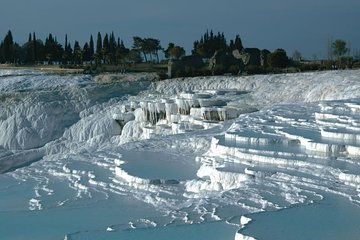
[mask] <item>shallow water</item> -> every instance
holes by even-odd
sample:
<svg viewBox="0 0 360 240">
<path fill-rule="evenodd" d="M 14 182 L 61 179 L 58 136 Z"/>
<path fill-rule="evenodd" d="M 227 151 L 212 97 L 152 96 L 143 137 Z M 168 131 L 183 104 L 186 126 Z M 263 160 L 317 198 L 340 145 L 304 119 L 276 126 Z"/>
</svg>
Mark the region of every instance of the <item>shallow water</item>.
<svg viewBox="0 0 360 240">
<path fill-rule="evenodd" d="M 155 216 L 158 214 L 153 209 L 134 199 L 123 197 L 110 199 L 88 204 L 84 203 L 79 206 L 74 206 L 70 207 L 66 206 L 58 207 L 50 209 L 46 209 L 39 211 L 0 211 L 0 227 L 1 239 L 7 240 L 20 239 L 36 239 L 40 240 L 59 239 L 64 239 L 64 236 L 74 233 L 81 232 L 86 232 L 90 230 L 101 230 L 105 231 L 107 227 L 115 223 L 120 223 L 127 224 L 129 219 L 137 219 L 148 215 Z"/>
<path fill-rule="evenodd" d="M 252 220 L 241 233 L 254 237 L 259 240 L 263 239 L 270 240 L 290 240 L 313 239 L 340 240 L 338 239 L 356 240 L 360 238 L 360 207 L 350 203 L 348 199 L 334 195 L 324 194 L 324 199 L 320 202 L 304 206 L 299 206 L 274 212 L 268 212 L 248 215 Z"/>
<path fill-rule="evenodd" d="M 234 233 L 238 228 L 221 221 L 218 222 L 212 222 L 200 224 L 190 225 L 184 225 L 161 227 L 156 228 L 138 229 L 128 230 L 124 231 L 108 232 L 103 231 L 91 232 L 87 232 L 72 236 L 71 239 L 74 240 L 94 240 L 98 239 L 117 240 L 121 239 L 122 240 L 147 240 L 151 239 L 162 240 L 169 240 L 167 239 L 176 240 L 210 240 L 229 239 L 229 240 L 234 238 Z"/>
<path fill-rule="evenodd" d="M 122 158 L 125 162 L 121 167 L 130 174 L 136 176 L 143 178 L 150 179 L 165 179 L 183 180 L 196 178 L 196 173 L 199 166 L 195 161 L 193 156 L 184 156 L 172 154 L 167 154 L 163 152 L 139 151 L 134 151 L 132 152 L 122 152 Z"/>
</svg>

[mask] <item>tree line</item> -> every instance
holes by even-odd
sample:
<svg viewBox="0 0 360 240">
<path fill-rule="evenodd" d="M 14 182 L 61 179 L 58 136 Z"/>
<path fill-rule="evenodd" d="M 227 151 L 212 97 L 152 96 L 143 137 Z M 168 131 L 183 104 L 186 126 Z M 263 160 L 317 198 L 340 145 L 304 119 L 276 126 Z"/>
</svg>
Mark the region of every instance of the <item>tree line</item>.
<svg viewBox="0 0 360 240">
<path fill-rule="evenodd" d="M 186 53 L 184 48 L 173 43 L 169 43 L 166 48 L 162 47 L 159 39 L 154 38 L 134 36 L 132 47 L 126 47 L 124 43 L 119 37 L 115 37 L 114 32 L 106 33 L 103 37 L 100 31 L 97 35 L 95 40 L 91 34 L 88 41 L 81 45 L 78 41 L 74 41 L 73 44 L 68 41 L 68 36 L 65 34 L 65 43 L 61 44 L 56 37 L 50 33 L 44 40 L 37 38 L 35 32 L 29 34 L 27 42 L 21 46 L 14 40 L 10 29 L 0 43 L 0 64 L 9 63 L 23 65 L 46 64 L 79 65 L 89 64 L 102 65 L 117 65 L 127 63 L 154 62 L 158 64 L 161 60 L 160 53 L 163 53 L 166 59 L 178 60 L 184 57 Z M 286 68 L 290 66 L 297 66 L 293 63 L 299 63 L 302 58 L 300 52 L 294 51 L 293 58 L 289 58 L 285 50 L 280 48 L 272 52 L 266 49 L 261 50 L 256 48 L 244 48 L 239 34 L 228 42 L 224 34 L 220 32 L 206 31 L 199 39 L 194 41 L 191 56 L 197 56 L 203 59 L 209 59 L 218 51 L 222 51 L 229 56 L 235 50 L 248 52 L 253 58 L 248 67 L 249 73 L 253 70 L 259 71 L 260 60 L 262 67 L 281 68 Z M 346 44 L 343 40 L 337 40 L 333 42 L 332 48 L 333 54 L 339 58 L 343 57 L 348 51 Z"/>
<path fill-rule="evenodd" d="M 103 37 L 100 31 L 97 35 L 95 43 L 93 36 L 91 35 L 88 42 L 85 42 L 82 46 L 77 40 L 72 44 L 68 41 L 68 37 L 66 34 L 64 45 L 60 44 L 57 38 L 50 33 L 44 41 L 36 37 L 36 33 L 30 33 L 27 42 L 21 46 L 14 40 L 10 29 L 0 44 L 0 63 L 29 64 L 86 64 L 110 64 L 115 65 L 127 62 L 160 62 L 159 52 L 163 51 L 166 58 L 177 59 L 185 55 L 185 51 L 183 47 L 178 46 L 171 42 L 165 50 L 160 44 L 160 40 L 153 38 L 142 38 L 138 36 L 133 37 L 133 47 L 127 48 L 122 40 L 118 37 L 116 38 L 113 32 L 109 34 L 107 32 Z"/>
<path fill-rule="evenodd" d="M 56 63 L 61 64 L 81 64 L 85 63 L 108 64 L 118 64 L 124 62 L 160 62 L 159 53 L 163 52 L 166 59 L 179 59 L 186 55 L 185 48 L 170 42 L 166 48 L 162 47 L 159 39 L 151 38 L 142 38 L 138 36 L 133 36 L 133 44 L 131 48 L 127 48 L 119 37 L 115 37 L 114 33 L 105 34 L 103 38 L 100 32 L 97 34 L 96 45 L 91 34 L 89 41 L 81 45 L 77 40 L 72 45 L 68 40 L 68 36 L 65 34 L 65 41 L 64 45 L 60 44 L 57 38 L 50 33 L 44 41 L 36 37 L 35 32 L 29 34 L 28 41 L 21 46 L 14 40 L 10 29 L 0 44 L 0 63 L 35 64 L 41 63 L 52 64 Z M 207 31 L 199 40 L 195 40 L 193 48 L 192 55 L 198 55 L 204 58 L 209 58 L 214 54 L 216 50 L 225 49 L 243 49 L 242 43 L 239 35 L 228 44 L 223 33 L 214 34 L 213 31 Z"/>
<path fill-rule="evenodd" d="M 0 45 L 0 63 L 31 64 L 40 64 L 44 63 L 49 64 L 75 64 L 92 63 L 117 64 L 126 57 L 130 60 L 135 58 L 125 46 L 123 42 L 120 38 L 115 38 L 114 33 L 106 34 L 103 38 L 100 32 L 98 33 L 95 45 L 93 36 L 91 34 L 89 41 L 84 43 L 85 44 L 81 46 L 77 40 L 72 45 L 68 40 L 68 35 L 65 36 L 65 44 L 63 45 L 50 33 L 44 41 L 36 37 L 36 33 L 29 34 L 28 40 L 25 44 L 21 46 L 13 40 L 11 31 L 9 30 L 4 39 Z"/>
</svg>

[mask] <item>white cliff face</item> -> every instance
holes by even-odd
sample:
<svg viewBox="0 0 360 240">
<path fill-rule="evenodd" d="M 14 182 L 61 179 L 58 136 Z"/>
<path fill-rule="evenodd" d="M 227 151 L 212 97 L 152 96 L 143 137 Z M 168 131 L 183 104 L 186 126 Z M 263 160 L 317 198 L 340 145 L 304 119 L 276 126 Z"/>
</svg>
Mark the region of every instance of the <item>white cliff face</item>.
<svg viewBox="0 0 360 240">
<path fill-rule="evenodd" d="M 81 142 L 86 141 L 93 141 L 91 140 L 100 141 L 108 141 L 112 136 L 121 135 L 121 127 L 119 123 L 115 121 L 111 115 L 107 113 L 100 112 L 89 116 L 81 119 L 75 124 L 65 131 L 63 137 L 71 141 Z"/>
<path fill-rule="evenodd" d="M 9 92 L 9 97 L 6 96 L 5 101 L 1 102 L 0 109 L 1 109 L 0 132 L 0 145 L 7 149 L 13 150 L 20 149 L 24 150 L 28 149 L 41 147 L 50 141 L 56 139 L 62 135 L 64 127 L 70 126 L 78 120 L 77 107 L 74 103 L 68 100 L 65 100 L 66 94 L 59 93 L 53 92 L 35 93 L 30 95 L 18 93 L 10 94 Z"/>
<path fill-rule="evenodd" d="M 322 199 L 323 192 L 340 195 L 359 205 L 360 166 L 358 161 L 360 153 L 360 71 L 342 71 L 238 77 L 208 77 L 189 79 L 175 79 L 152 83 L 144 79 L 102 77 L 96 82 L 89 76 L 66 76 L 46 75 L 36 72 L 17 72 L 13 70 L 0 73 L 0 172 L 8 172 L 0 175 L 0 207 L 21 214 L 30 211 L 44 211 L 44 215 L 32 215 L 35 221 L 50 222 L 56 218 L 60 226 L 58 232 L 69 237 L 110 229 L 114 235 L 130 229 L 200 223 L 220 220 L 239 227 L 234 239 L 254 239 L 241 234 L 241 228 L 248 223 L 248 219 L 242 216 L 253 212 L 278 210 L 298 204 L 308 204 Z M 54 209 L 59 212 L 70 209 L 75 213 L 71 216 L 75 224 L 71 229 L 54 215 L 46 217 Z M 99 219 L 111 218 L 105 226 L 91 225 L 82 218 L 90 211 L 95 211 Z M 148 209 L 151 205 L 151 213 L 137 215 L 125 209 Z M 162 177 L 160 173 L 174 171 L 180 178 Z M 103 213 L 111 200 L 122 204 L 111 206 L 111 212 Z M 111 214 L 118 206 L 124 214 Z M 16 222 L 9 218 L 6 228 Z M 19 218 L 21 224 L 27 218 Z M 84 221 L 87 225 L 75 225 Z M 13 194 L 6 194 L 9 188 Z"/>
<path fill-rule="evenodd" d="M 38 153 L 57 151 L 56 148 L 43 146 L 62 138 L 63 143 L 74 143 L 87 142 L 92 145 L 107 142 L 110 138 L 121 134 L 122 125 L 113 115 L 118 112 L 118 104 L 112 100 L 128 94 L 136 93 L 142 89 L 146 88 L 150 83 L 132 81 L 123 83 L 127 88 L 119 84 L 112 85 L 108 84 L 103 85 L 94 83 L 90 76 L 84 75 L 64 76 L 50 75 L 28 70 L 1 70 L 0 95 L 1 100 L 0 105 L 0 147 L 12 152 L 27 150 L 39 149 Z M 134 116 L 123 116 L 124 124 L 128 121 L 133 120 Z M 39 154 L 36 159 L 40 159 L 44 155 Z M 10 163 L 5 157 L 2 161 Z M 35 159 L 29 159 L 29 163 Z M 22 163 L 27 162 L 23 159 Z"/>
</svg>

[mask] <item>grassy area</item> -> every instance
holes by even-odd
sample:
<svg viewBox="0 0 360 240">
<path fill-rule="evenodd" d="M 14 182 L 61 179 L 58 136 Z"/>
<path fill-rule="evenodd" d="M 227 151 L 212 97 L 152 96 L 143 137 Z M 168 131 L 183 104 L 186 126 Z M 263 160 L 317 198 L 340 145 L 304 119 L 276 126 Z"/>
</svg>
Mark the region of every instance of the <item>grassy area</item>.
<svg viewBox="0 0 360 240">
<path fill-rule="evenodd" d="M 100 65 L 75 65 L 71 64 L 67 65 L 61 65 L 57 64 L 51 65 L 21 65 L 21 66 L 13 64 L 0 64 L 0 68 L 7 69 L 11 68 L 24 69 L 33 69 L 46 72 L 53 73 L 66 74 L 89 73 L 95 74 L 100 73 L 108 72 L 112 73 L 123 72 L 167 72 L 167 64 L 143 63 L 138 63 L 136 64 L 130 64 L 108 65 L 104 64 Z"/>
<path fill-rule="evenodd" d="M 110 72 L 114 73 L 119 72 L 166 72 L 167 70 L 167 64 L 144 63 L 143 63 L 138 63 L 134 64 L 130 64 L 110 65 L 87 65 L 83 66 L 85 72 L 95 73 Z"/>
<path fill-rule="evenodd" d="M 84 68 L 79 68 L 81 67 L 75 68 L 63 68 L 62 66 L 58 65 L 21 65 L 21 66 L 13 64 L 0 64 L 0 69 L 12 69 L 10 68 L 19 69 L 32 69 L 50 73 L 65 74 L 77 74 L 82 73 L 84 72 Z"/>
</svg>

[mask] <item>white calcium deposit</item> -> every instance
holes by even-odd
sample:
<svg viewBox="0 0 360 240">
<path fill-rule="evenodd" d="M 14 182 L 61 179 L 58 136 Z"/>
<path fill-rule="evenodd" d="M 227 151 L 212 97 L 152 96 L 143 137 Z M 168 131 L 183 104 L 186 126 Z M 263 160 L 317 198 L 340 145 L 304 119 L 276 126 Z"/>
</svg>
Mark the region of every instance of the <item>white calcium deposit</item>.
<svg viewBox="0 0 360 240">
<path fill-rule="evenodd" d="M 255 76 L 203 77 L 155 81 L 147 75 L 107 76 L 92 77 L 87 75 L 51 75 L 29 70 L 0 70 L 0 173 L 0 213 L 9 214 L 8 225 L 16 224 L 11 216 L 18 213 L 20 221 L 27 221 L 21 216 L 38 211 L 45 214 L 33 215 L 33 221 L 49 222 L 58 220 L 59 228 L 53 230 L 51 237 L 73 239 L 86 233 L 120 234 L 125 230 L 137 228 L 153 228 L 218 221 L 231 222 L 240 228 L 234 239 L 255 239 L 241 234 L 241 230 L 249 221 L 244 215 L 256 212 L 282 209 L 298 204 L 307 204 L 322 199 L 322 192 L 344 196 L 357 205 L 360 203 L 360 70 L 336 71 Z M 123 212 L 137 204 L 131 213 L 111 215 L 106 206 L 117 201 L 123 204 L 118 206 Z M 65 225 L 69 219 L 57 217 L 58 212 L 72 210 L 74 226 Z M 90 211 L 95 211 L 97 218 L 106 220 L 93 223 L 83 217 Z M 34 233 L 26 232 L 29 238 L 47 239 Z M 162 173 L 176 172 L 176 178 Z M 16 233 L 5 233 L 17 238 Z"/>
</svg>

